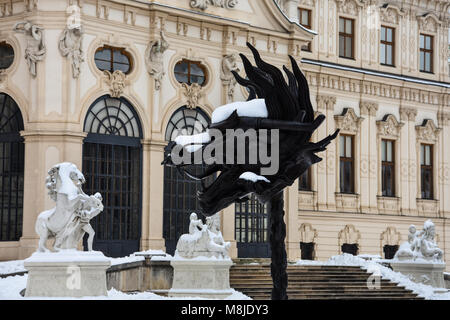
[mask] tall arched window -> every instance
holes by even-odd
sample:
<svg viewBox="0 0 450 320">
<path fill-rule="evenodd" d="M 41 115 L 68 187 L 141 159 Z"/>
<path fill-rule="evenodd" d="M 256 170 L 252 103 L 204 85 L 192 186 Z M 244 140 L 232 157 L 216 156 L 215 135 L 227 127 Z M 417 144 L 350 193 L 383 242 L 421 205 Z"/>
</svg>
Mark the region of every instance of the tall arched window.
<svg viewBox="0 0 450 320">
<path fill-rule="evenodd" d="M 19 132 L 24 130 L 23 118 L 16 102 L 8 95 L 4 93 L 0 93 L 0 191 L 0 241 L 18 241 L 22 234 L 23 208 L 24 172 L 24 144 Z"/>
<path fill-rule="evenodd" d="M 165 239 L 166 248 L 166 252 L 170 254 L 174 253 L 178 239 L 183 233 L 188 233 L 189 225 L 189 218 L 190 214 L 198 209 L 197 193 L 200 183 L 180 174 L 175 168 L 165 166 L 164 171 L 164 190 L 163 209 L 164 213 L 163 224 L 163 235 Z M 192 135 L 200 133 L 206 130 L 210 122 L 209 117 L 200 108 L 190 109 L 186 107 L 182 107 L 173 114 L 168 124 L 165 137 L 167 141 L 173 141 L 178 135 Z M 201 171 L 203 168 L 199 165 L 195 170 Z"/>
<path fill-rule="evenodd" d="M 141 231 L 141 209 L 142 153 L 141 140 L 143 136 L 139 119 L 132 105 L 125 98 L 112 98 L 108 96 L 103 96 L 95 101 L 90 108 L 84 123 L 84 131 L 88 133 L 83 145 L 83 172 L 86 178 L 85 192 L 89 194 L 100 192 L 103 197 L 104 211 L 92 220 L 92 225 L 96 233 L 94 241 L 94 250 L 99 250 L 112 257 L 126 256 L 139 250 Z"/>
</svg>

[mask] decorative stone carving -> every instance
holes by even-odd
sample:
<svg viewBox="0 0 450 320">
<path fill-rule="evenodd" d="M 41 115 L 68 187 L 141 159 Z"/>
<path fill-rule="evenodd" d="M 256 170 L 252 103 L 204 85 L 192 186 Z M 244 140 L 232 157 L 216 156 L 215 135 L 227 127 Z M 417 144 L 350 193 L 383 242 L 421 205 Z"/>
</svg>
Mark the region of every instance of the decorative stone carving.
<svg viewBox="0 0 450 320">
<path fill-rule="evenodd" d="M 213 257 L 223 259 L 229 258 L 228 251 L 230 247 L 230 243 L 224 241 L 220 229 L 220 217 L 218 214 L 207 218 L 207 223 L 205 226 L 195 213 L 192 213 L 190 217 L 189 234 L 185 234 L 181 236 L 177 244 L 176 255 L 188 259 L 199 257 L 206 257 L 210 258 Z"/>
<path fill-rule="evenodd" d="M 338 10 L 340 13 L 352 15 L 358 15 L 358 9 L 362 7 L 363 5 L 357 1 L 353 0 L 336 0 Z"/>
<path fill-rule="evenodd" d="M 80 74 L 81 63 L 84 62 L 84 54 L 82 48 L 82 43 L 84 32 L 82 25 L 76 24 L 70 24 L 65 28 L 60 37 L 59 42 L 59 48 L 61 53 L 63 57 L 67 57 L 72 63 L 72 72 L 74 78 L 78 78 Z"/>
<path fill-rule="evenodd" d="M 415 121 L 415 119 L 417 115 L 417 109 L 413 108 L 400 108 L 400 120 L 403 121 Z"/>
<path fill-rule="evenodd" d="M 334 110 L 334 107 L 336 103 L 336 97 L 332 96 L 324 95 L 319 95 L 316 97 L 317 105 L 319 110 Z"/>
<path fill-rule="evenodd" d="M 401 236 L 400 232 L 397 231 L 395 227 L 388 227 L 381 235 L 381 244 L 382 248 L 386 245 L 394 246 L 399 244 L 401 240 Z"/>
<path fill-rule="evenodd" d="M 386 3 L 380 9 L 380 17 L 381 21 L 394 24 L 398 24 L 399 22 L 400 17 L 402 17 L 406 14 L 397 7 L 395 5 Z"/>
<path fill-rule="evenodd" d="M 378 110 L 378 103 L 369 101 L 361 101 L 360 104 L 360 109 L 361 115 L 365 115 L 376 116 L 376 114 Z"/>
<path fill-rule="evenodd" d="M 221 79 L 227 91 L 227 102 L 232 102 L 234 95 L 234 91 L 237 81 L 231 71 L 239 72 L 240 70 L 237 63 L 237 54 L 230 54 L 223 57 L 222 62 L 221 75 Z"/>
<path fill-rule="evenodd" d="M 403 127 L 404 123 L 399 123 L 396 119 L 394 115 L 390 114 L 383 116 L 383 120 L 379 121 L 377 121 L 378 133 L 381 136 L 385 137 L 398 138 L 400 134 L 401 127 Z"/>
<path fill-rule="evenodd" d="M 378 196 L 377 198 L 377 202 L 378 212 L 381 214 L 399 215 L 401 210 L 400 205 L 400 198 L 392 197 L 388 197 Z M 408 177 L 407 173 L 406 175 L 406 179 Z"/>
<path fill-rule="evenodd" d="M 165 51 L 169 48 L 169 44 L 165 38 L 163 30 L 161 30 L 160 35 L 161 39 L 155 40 L 150 42 L 146 51 L 145 57 L 145 61 L 148 73 L 155 79 L 155 89 L 159 90 L 161 86 L 161 81 L 165 74 L 164 68 L 163 55 Z"/>
<path fill-rule="evenodd" d="M 7 75 L 6 70 L 4 69 L 0 69 L 0 85 L 2 85 L 5 81 L 6 83 Z"/>
<path fill-rule="evenodd" d="M 56 206 L 52 209 L 42 212 L 38 217 L 36 222 L 35 229 L 40 237 L 38 251 L 43 252 L 49 251 L 46 245 L 46 241 L 51 238 L 56 239 L 53 248 L 56 252 L 62 249 L 75 249 L 86 232 L 89 234 L 88 245 L 88 250 L 91 251 L 93 239 L 95 233 L 89 223 L 89 221 L 103 211 L 102 196 L 98 193 L 92 196 L 86 195 L 81 188 L 86 179 L 73 163 L 62 163 L 54 166 L 49 170 L 46 182 L 46 186 L 49 191 L 50 198 L 56 202 Z"/>
<path fill-rule="evenodd" d="M 352 133 L 357 134 L 359 131 L 361 123 L 363 119 L 363 118 L 357 116 L 352 108 L 345 108 L 343 111 L 342 115 L 336 115 L 335 117 L 337 128 L 339 128 L 344 132 Z"/>
<path fill-rule="evenodd" d="M 23 33 L 26 35 L 27 41 L 27 46 L 25 50 L 25 58 L 27 62 L 29 69 L 30 74 L 34 77 L 37 75 L 37 70 L 36 66 L 38 61 L 42 61 L 45 57 L 46 53 L 46 48 L 44 38 L 44 31 L 42 28 L 27 21 L 19 22 L 14 25 L 13 31 Z"/>
<path fill-rule="evenodd" d="M 442 23 L 435 15 L 431 13 L 428 13 L 418 17 L 418 19 L 419 29 L 426 32 L 437 32 L 437 30 L 438 26 L 442 25 Z"/>
<path fill-rule="evenodd" d="M 188 83 L 183 83 L 182 86 L 184 89 L 184 95 L 186 96 L 187 100 L 187 107 L 191 109 L 195 109 L 199 104 L 199 99 L 201 98 L 202 94 L 201 89 L 202 91 L 202 86 L 201 86 L 197 83 L 193 83 L 190 85 L 186 84 Z"/>
<path fill-rule="evenodd" d="M 423 230 L 419 232 L 413 224 L 409 228 L 408 241 L 402 244 L 400 248 L 397 252 L 394 257 L 395 260 L 415 260 L 419 259 L 438 262 L 443 262 L 443 251 L 439 249 L 434 239 L 435 237 L 435 224 L 430 220 L 428 220 L 424 223 Z"/>
<path fill-rule="evenodd" d="M 306 243 L 314 243 L 318 236 L 318 234 L 317 230 L 313 228 L 311 224 L 307 223 L 303 223 L 300 227 L 299 229 L 300 235 L 300 241 Z"/>
<path fill-rule="evenodd" d="M 429 285 L 438 288 L 445 288 L 445 284 L 443 274 L 445 267 L 445 263 L 443 260 L 443 251 L 437 245 L 435 241 L 435 225 L 431 220 L 427 220 L 424 224 L 422 232 L 417 231 L 415 226 L 411 225 L 409 228 L 408 241 L 402 244 L 395 255 L 391 265 L 394 271 L 400 272 L 406 275 L 413 281 Z"/>
<path fill-rule="evenodd" d="M 352 244 L 359 243 L 359 241 L 361 237 L 360 232 L 352 225 L 347 225 L 338 233 L 339 244 L 340 248 L 343 244 Z"/>
<path fill-rule="evenodd" d="M 127 81 L 126 76 L 122 71 L 118 70 L 117 70 L 112 73 L 105 69 L 104 74 L 106 77 L 105 81 L 110 87 L 111 96 L 115 98 L 119 98 L 123 93 L 125 87 L 128 83 L 128 79 Z"/>
<path fill-rule="evenodd" d="M 438 135 L 441 129 L 437 128 L 432 120 L 429 119 L 425 120 L 421 126 L 416 126 L 417 138 L 423 142 L 435 143 L 438 139 Z"/>
<path fill-rule="evenodd" d="M 193 8 L 204 10 L 208 8 L 208 5 L 212 5 L 212 6 L 224 8 L 229 9 L 233 8 L 238 4 L 238 0 L 190 0 L 190 6 Z"/>
</svg>

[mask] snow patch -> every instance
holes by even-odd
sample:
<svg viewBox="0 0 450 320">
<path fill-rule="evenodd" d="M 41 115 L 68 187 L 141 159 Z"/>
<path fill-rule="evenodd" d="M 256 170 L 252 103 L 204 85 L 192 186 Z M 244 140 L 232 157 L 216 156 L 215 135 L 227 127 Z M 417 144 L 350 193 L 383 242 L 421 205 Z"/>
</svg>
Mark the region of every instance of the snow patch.
<svg viewBox="0 0 450 320">
<path fill-rule="evenodd" d="M 244 102 L 242 101 L 235 102 L 219 107 L 213 112 L 212 117 L 212 123 L 218 123 L 223 121 L 229 118 L 234 111 L 237 111 L 238 116 L 247 117 L 268 118 L 268 111 L 264 99 L 252 99 L 254 100 Z"/>
<path fill-rule="evenodd" d="M 245 172 L 238 178 L 241 179 L 254 182 L 255 183 L 258 181 L 264 181 L 268 183 L 270 183 L 270 181 L 266 178 L 262 176 L 256 175 L 255 173 L 251 172 Z"/>
<path fill-rule="evenodd" d="M 9 274 L 26 271 L 26 269 L 24 267 L 24 261 L 22 260 L 14 260 L 10 261 L 0 262 L 0 274 Z"/>
</svg>

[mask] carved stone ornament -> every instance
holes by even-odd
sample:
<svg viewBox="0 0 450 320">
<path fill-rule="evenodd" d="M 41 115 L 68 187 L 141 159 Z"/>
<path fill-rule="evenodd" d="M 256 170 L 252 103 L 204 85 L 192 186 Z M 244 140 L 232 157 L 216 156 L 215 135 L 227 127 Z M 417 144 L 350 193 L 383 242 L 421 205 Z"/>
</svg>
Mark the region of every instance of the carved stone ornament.
<svg viewBox="0 0 450 320">
<path fill-rule="evenodd" d="M 395 246 L 393 245 L 398 245 L 401 240 L 401 236 L 400 232 L 397 231 L 395 227 L 388 227 L 381 235 L 381 240 L 382 246 L 386 245 Z"/>
<path fill-rule="evenodd" d="M 437 141 L 439 132 L 440 132 L 440 129 L 436 127 L 433 121 L 428 119 L 429 120 L 424 120 L 423 124 L 420 126 L 416 126 L 416 130 L 418 139 L 424 142 L 428 142 L 433 143 Z"/>
<path fill-rule="evenodd" d="M 76 249 L 78 244 L 81 240 L 86 232 L 89 234 L 88 245 L 88 250 L 92 251 L 93 238 L 95 233 L 89 223 L 89 221 L 103 211 L 102 196 L 98 193 L 89 197 L 82 191 L 81 187 L 85 180 L 83 175 L 73 163 L 61 163 L 54 166 L 49 170 L 46 182 L 46 186 L 49 196 L 57 204 L 54 208 L 43 212 L 39 215 L 36 222 L 35 229 L 40 237 L 38 251 L 43 252 L 50 251 L 46 246 L 47 239 L 52 238 L 56 239 L 53 247 L 56 252 L 62 249 Z"/>
<path fill-rule="evenodd" d="M 299 230 L 300 234 L 300 238 L 301 242 L 308 243 L 314 243 L 317 238 L 318 234 L 317 230 L 313 228 L 311 224 L 307 223 L 303 223 L 305 224 L 302 224 Z"/>
<path fill-rule="evenodd" d="M 27 21 L 19 22 L 14 25 L 13 31 L 25 34 L 27 39 L 27 46 L 25 50 L 25 58 L 27 62 L 29 69 L 30 74 L 34 77 L 37 75 L 37 62 L 41 61 L 45 58 L 46 52 L 46 48 L 44 38 L 44 29 Z"/>
<path fill-rule="evenodd" d="M 439 262 L 443 262 L 443 252 L 437 245 L 435 241 L 435 236 L 436 236 L 434 223 L 430 220 L 428 220 L 424 223 L 423 230 L 419 232 L 413 224 L 409 228 L 408 241 L 402 244 L 397 252 L 394 257 L 395 260 L 415 260 L 419 259 L 428 260 Z"/>
<path fill-rule="evenodd" d="M 237 64 L 237 54 L 231 54 L 223 57 L 222 63 L 221 74 L 221 79 L 226 87 L 227 93 L 227 102 L 232 102 L 234 95 L 234 90 L 237 82 L 232 72 L 232 71 L 239 72 L 240 70 Z"/>
<path fill-rule="evenodd" d="M 229 258 L 228 251 L 230 247 L 230 243 L 224 241 L 220 228 L 220 213 L 207 218 L 207 225 L 203 224 L 202 220 L 198 218 L 196 213 L 192 213 L 190 217 L 189 234 L 182 235 L 177 243 L 176 254 L 177 255 L 183 258 L 190 259 L 198 257 L 205 257 L 209 258 L 212 257 L 224 259 Z"/>
<path fill-rule="evenodd" d="M 404 12 L 403 12 L 397 7 L 391 4 L 384 4 L 380 9 L 380 17 L 381 21 L 394 24 L 398 24 L 399 22 L 400 17 L 404 16 Z"/>
<path fill-rule="evenodd" d="M 429 13 L 418 17 L 419 29 L 426 32 L 437 32 L 437 27 L 443 23 L 433 14 Z"/>
<path fill-rule="evenodd" d="M 163 53 L 169 48 L 169 44 L 166 39 L 162 30 L 161 29 L 160 35 L 162 39 L 155 40 L 150 42 L 146 51 L 145 56 L 145 61 L 148 73 L 154 78 L 155 82 L 155 89 L 159 90 L 161 86 L 161 82 L 164 75 L 165 75 L 164 68 Z"/>
<path fill-rule="evenodd" d="M 359 1 L 351 0 L 336 0 L 338 10 L 340 13 L 352 15 L 358 15 L 358 9 L 363 6 L 363 5 L 358 2 Z"/>
<path fill-rule="evenodd" d="M 233 8 L 238 4 L 238 0 L 190 0 L 190 6 L 193 8 L 204 10 L 208 8 L 208 5 L 212 5 L 212 6 L 224 8 L 229 9 Z"/>
<path fill-rule="evenodd" d="M 377 122 L 378 129 L 378 133 L 383 136 L 388 137 L 397 138 L 399 135 L 401 127 L 403 127 L 404 123 L 399 123 L 396 119 L 392 114 L 391 114 L 384 116 L 383 120 Z"/>
<path fill-rule="evenodd" d="M 59 49 L 63 57 L 67 57 L 70 61 L 71 59 L 73 77 L 78 78 L 80 74 L 81 63 L 84 62 L 84 54 L 82 48 L 82 43 L 84 32 L 82 25 L 75 24 L 71 24 L 66 26 L 61 35 L 59 41 Z"/>
<path fill-rule="evenodd" d="M 6 83 L 7 75 L 6 70 L 4 69 L 0 69 L 0 85 L 2 85 L 5 81 Z"/>
<path fill-rule="evenodd" d="M 110 87 L 111 96 L 115 98 L 119 98 L 123 93 L 125 87 L 128 83 L 126 76 L 122 71 L 118 70 L 117 70 L 112 73 L 106 70 L 105 69 L 104 73 L 106 77 L 105 81 Z"/>
<path fill-rule="evenodd" d="M 343 115 L 339 115 L 335 116 L 335 119 L 337 123 L 337 128 L 340 128 L 342 131 L 354 133 L 356 134 L 359 130 L 361 122 L 363 118 L 357 116 L 352 108 L 345 108 L 342 114 Z"/>
<path fill-rule="evenodd" d="M 358 243 L 361 238 L 361 236 L 360 231 L 359 231 L 352 225 L 347 225 L 339 232 L 338 236 L 339 242 L 340 247 L 343 244 L 351 244 Z"/>
<path fill-rule="evenodd" d="M 202 95 L 202 91 L 201 93 L 202 88 L 198 83 L 194 83 L 190 85 L 186 84 L 188 83 L 183 83 L 182 85 L 184 89 L 184 95 L 186 96 L 187 100 L 187 107 L 191 109 L 195 109 L 199 104 L 199 100 Z"/>
</svg>

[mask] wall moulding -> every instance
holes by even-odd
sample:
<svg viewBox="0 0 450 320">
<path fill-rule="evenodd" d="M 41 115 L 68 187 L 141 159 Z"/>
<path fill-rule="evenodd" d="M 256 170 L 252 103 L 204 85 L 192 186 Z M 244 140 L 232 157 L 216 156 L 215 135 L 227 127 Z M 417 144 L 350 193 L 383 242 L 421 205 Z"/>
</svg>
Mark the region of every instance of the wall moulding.
<svg viewBox="0 0 450 320">
<path fill-rule="evenodd" d="M 438 141 L 439 133 L 441 130 L 440 128 L 436 127 L 433 121 L 429 119 L 425 120 L 424 120 L 423 124 L 419 126 L 416 126 L 416 129 L 417 137 L 420 141 L 421 142 L 430 143 L 434 144 Z"/>
<path fill-rule="evenodd" d="M 365 119 L 357 116 L 354 111 L 353 108 L 345 108 L 343 111 L 342 115 L 336 115 L 334 116 L 336 123 L 336 127 L 340 129 L 342 133 L 346 133 L 355 134 L 355 135 L 359 132 L 361 124 L 361 122 Z"/>
<path fill-rule="evenodd" d="M 384 138 L 389 138 L 396 139 L 399 137 L 401 128 L 404 126 L 404 123 L 398 122 L 394 115 L 390 114 L 383 116 L 383 120 L 377 121 L 378 133 L 378 135 Z"/>
</svg>

